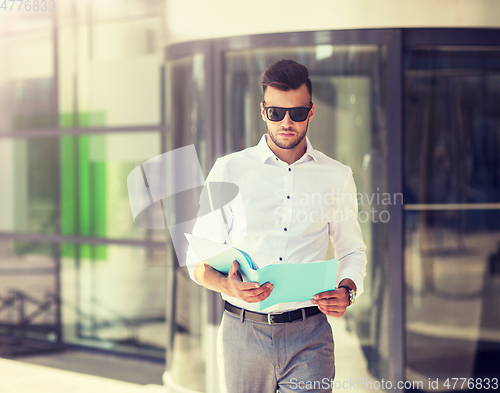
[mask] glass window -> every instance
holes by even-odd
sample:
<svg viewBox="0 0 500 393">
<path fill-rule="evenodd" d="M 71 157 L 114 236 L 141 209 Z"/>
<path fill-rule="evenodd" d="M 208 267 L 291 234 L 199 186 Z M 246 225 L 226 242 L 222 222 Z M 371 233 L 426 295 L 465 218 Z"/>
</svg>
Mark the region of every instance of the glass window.
<svg viewBox="0 0 500 393">
<path fill-rule="evenodd" d="M 335 378 L 341 381 L 363 377 L 372 380 L 388 379 L 389 352 L 387 286 L 387 223 L 389 219 L 387 208 L 389 204 L 402 203 L 401 196 L 390 196 L 387 192 L 387 141 L 384 70 L 386 66 L 386 50 L 385 46 L 365 45 L 320 45 L 299 47 L 281 47 L 229 52 L 225 54 L 225 99 L 224 104 L 226 153 L 237 151 L 256 144 L 266 130 L 260 114 L 259 104 L 262 100 L 261 74 L 269 64 L 282 59 L 291 59 L 308 66 L 313 87 L 313 101 L 316 105 L 315 118 L 309 125 L 308 136 L 313 147 L 352 168 L 358 190 L 359 218 L 367 247 L 368 267 L 364 293 L 342 319 L 330 319 L 336 339 L 336 350 L 349 352 L 351 362 L 344 370 L 339 367 Z M 331 248 L 329 256 L 333 257 L 335 251 Z"/>
<path fill-rule="evenodd" d="M 46 243 L 39 243 L 27 241 L 21 241 L 1 240 L 0 245 L 0 334 L 22 338 L 28 338 L 51 342 L 56 342 L 61 339 L 58 320 L 58 292 L 56 252 L 57 245 Z M 8 357 L 27 350 L 29 344 L 21 340 L 14 341 L 12 346 L 4 346 L 0 352 L 4 356 Z"/>
<path fill-rule="evenodd" d="M 0 114 L 0 132 L 24 129 L 55 127 L 57 123 L 53 77 L 54 69 L 53 39 L 52 31 L 48 28 L 16 33 L 0 35 L 0 53 L 2 53 L 2 60 L 0 64 Z"/>
<path fill-rule="evenodd" d="M 117 245 L 74 244 L 64 243 L 63 249 L 71 249 L 74 255 L 61 257 L 61 307 L 64 341 L 70 343 L 96 347 L 108 350 L 146 355 L 164 359 L 165 352 L 165 265 L 169 263 L 165 247 L 151 248 Z"/>
<path fill-rule="evenodd" d="M 61 168 L 61 234 L 110 238 L 156 240 L 165 241 L 165 232 L 149 230 L 138 227 L 134 223 L 130 207 L 127 185 L 127 177 L 134 168 L 146 161 L 160 154 L 160 134 L 156 132 L 93 134 L 74 136 L 62 136 L 60 140 Z"/>
<path fill-rule="evenodd" d="M 96 24 L 92 27 L 91 41 L 86 49 L 88 56 L 87 63 L 81 70 L 78 88 L 79 104 L 79 112 L 102 113 L 103 125 L 110 126 L 158 124 L 160 120 L 160 106 L 161 88 L 160 77 L 161 53 L 159 49 L 159 35 L 160 21 L 158 17 L 155 17 L 114 23 Z"/>
<path fill-rule="evenodd" d="M 52 28 L 54 20 L 54 13 L 47 9 L 46 12 L 36 12 L 33 8 L 33 2 L 31 2 L 31 10 L 29 3 L 23 2 L 7 2 L 5 4 L 6 8 L 2 8 L 2 12 L 0 14 L 0 36 L 4 35 L 17 34 L 32 33 L 35 31 L 45 30 L 47 31 Z M 47 1 L 48 8 L 52 8 L 50 6 Z M 40 3 L 40 8 L 44 8 L 43 7 Z M 1 7 L 4 7 L 3 2 Z"/>
<path fill-rule="evenodd" d="M 442 386 L 448 378 L 499 378 L 500 348 L 500 126 L 500 47 L 417 47 L 405 51 L 405 203 L 406 240 L 405 253 L 406 297 L 406 379 L 422 381 L 426 390 L 442 389 L 461 390 L 461 385 Z M 433 382 L 439 377 L 439 386 L 429 386 L 429 377 Z"/>
<path fill-rule="evenodd" d="M 160 30 L 160 17 L 155 16 L 128 18 L 109 21 L 91 22 L 84 24 L 74 22 L 78 18 L 85 19 L 87 10 L 76 7 L 73 14 L 69 14 L 62 19 L 58 40 L 59 44 L 59 109 L 61 126 L 65 128 L 72 127 L 130 126 L 139 125 L 156 125 L 160 124 L 161 72 L 161 55 L 159 38 Z M 106 3 L 99 2 L 103 7 Z"/>
<path fill-rule="evenodd" d="M 0 164 L 3 169 L 0 173 L 0 186 L 2 190 L 0 194 L 0 231 L 15 232 L 26 232 L 50 234 L 57 234 L 58 176 L 58 142 L 56 137 L 48 137 L 46 138 L 22 138 L 10 139 L 4 138 L 0 139 Z"/>
<path fill-rule="evenodd" d="M 59 256 L 62 260 L 61 280 L 62 284 L 61 305 L 64 322 L 64 341 L 72 343 L 165 358 L 165 263 L 173 265 L 162 244 L 168 239 L 166 232 L 143 229 L 134 224 L 127 190 L 127 175 L 145 161 L 161 154 L 161 66 L 159 1 L 135 1 L 83 2 L 56 3 L 58 30 L 54 37 L 54 12 L 0 12 L 0 132 L 43 128 L 55 133 L 57 129 L 137 125 L 137 132 L 87 134 L 34 137 L 0 138 L 0 232 L 25 232 L 44 235 L 134 240 L 137 246 L 122 246 L 105 244 L 39 243 L 28 241 L 3 242 L 0 248 L 0 317 L 15 318 L 21 312 L 31 313 L 35 304 L 42 302 L 46 292 L 57 296 Z M 10 299 L 10 288 L 24 294 L 13 302 L 16 308 L 23 301 L 27 309 L 2 308 Z M 50 310 L 35 319 L 35 325 L 43 318 L 54 325 L 54 310 Z M 39 285 L 33 284 L 38 273 L 44 281 Z M 160 248 L 141 245 L 156 241 Z M 159 130 L 143 132 L 144 126 Z M 54 54 L 57 41 L 57 60 Z"/>
<path fill-rule="evenodd" d="M 4 169 L 0 174 L 0 183 L 4 190 L 0 195 L 0 231 L 52 234 L 58 233 L 57 222 L 57 210 L 60 205 L 61 234 L 100 237 L 156 240 L 165 241 L 165 232 L 147 230 L 140 228 L 134 224 L 129 202 L 127 186 L 127 176 L 136 166 L 160 154 L 160 134 L 156 132 L 143 133 L 97 134 L 40 138 L 32 138 L 0 139 L 0 163 Z"/>
</svg>

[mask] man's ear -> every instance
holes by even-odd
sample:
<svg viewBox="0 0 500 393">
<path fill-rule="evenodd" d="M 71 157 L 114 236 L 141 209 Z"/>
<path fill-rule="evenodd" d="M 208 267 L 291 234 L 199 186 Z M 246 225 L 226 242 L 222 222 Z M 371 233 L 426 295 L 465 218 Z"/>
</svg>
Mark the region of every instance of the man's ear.
<svg viewBox="0 0 500 393">
<path fill-rule="evenodd" d="M 260 104 L 261 114 L 261 116 L 264 122 L 266 122 L 266 120 L 265 111 L 264 106 L 262 101 Z"/>
<path fill-rule="evenodd" d="M 312 106 L 311 110 L 309 111 L 308 118 L 309 122 L 312 121 L 313 118 L 315 113 L 315 103 L 313 103 Z"/>
</svg>

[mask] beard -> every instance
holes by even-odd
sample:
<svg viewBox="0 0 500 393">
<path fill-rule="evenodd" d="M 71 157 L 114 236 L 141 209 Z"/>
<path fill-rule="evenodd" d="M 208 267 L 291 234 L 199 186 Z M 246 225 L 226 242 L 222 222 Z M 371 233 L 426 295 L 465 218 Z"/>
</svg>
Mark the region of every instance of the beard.
<svg viewBox="0 0 500 393">
<path fill-rule="evenodd" d="M 292 132 L 296 134 L 297 135 L 296 139 L 287 142 L 283 142 L 278 140 L 278 135 L 277 135 L 279 131 L 271 132 L 268 126 L 268 134 L 271 139 L 274 143 L 277 146 L 282 149 L 292 149 L 296 147 L 304 138 L 307 132 L 308 126 L 309 121 L 306 126 L 306 130 L 302 134 L 298 134 L 295 130 L 291 129 L 287 130 L 279 130 L 281 131 Z"/>
</svg>

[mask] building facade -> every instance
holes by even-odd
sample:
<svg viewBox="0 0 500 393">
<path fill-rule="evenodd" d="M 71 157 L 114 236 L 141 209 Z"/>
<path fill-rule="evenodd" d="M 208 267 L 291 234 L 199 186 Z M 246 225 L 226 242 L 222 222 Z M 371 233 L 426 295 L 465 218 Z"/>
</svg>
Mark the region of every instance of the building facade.
<svg viewBox="0 0 500 393">
<path fill-rule="evenodd" d="M 194 143 L 205 175 L 217 157 L 254 145 L 265 131 L 257 108 L 262 98 L 259 76 L 267 65 L 282 58 L 296 59 L 310 69 L 316 114 L 307 134 L 314 147 L 352 168 L 358 189 L 359 214 L 369 261 L 364 293 L 343 318 L 331 321 L 336 341 L 337 381 L 362 380 L 361 390 L 461 390 L 452 378 L 465 378 L 468 387 L 497 378 L 500 358 L 500 230 L 498 222 L 500 203 L 500 109 L 496 103 L 500 94 L 500 7 L 491 1 L 398 2 L 391 1 L 318 2 L 310 5 L 292 1 L 285 7 L 258 1 L 246 7 L 225 1 L 180 1 L 122 3 L 66 2 L 51 17 L 28 14 L 31 30 L 14 18 L 5 22 L 0 47 L 10 61 L 0 64 L 0 159 L 3 164 L 0 223 L 1 259 L 0 318 L 6 351 L 16 352 L 16 339 L 29 344 L 90 346 L 107 351 L 168 359 L 164 380 L 170 391 L 218 392 L 215 339 L 222 310 L 220 296 L 197 286 L 177 263 L 167 232 L 139 229 L 130 216 L 125 178 L 132 169 L 160 153 Z"/>
</svg>

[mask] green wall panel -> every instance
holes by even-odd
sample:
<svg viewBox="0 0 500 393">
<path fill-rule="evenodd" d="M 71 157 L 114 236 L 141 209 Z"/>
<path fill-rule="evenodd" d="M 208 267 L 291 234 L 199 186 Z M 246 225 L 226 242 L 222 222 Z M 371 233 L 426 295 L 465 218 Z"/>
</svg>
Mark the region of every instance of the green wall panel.
<svg viewBox="0 0 500 393">
<path fill-rule="evenodd" d="M 106 237 L 106 174 L 105 147 L 106 139 L 101 136 L 96 136 L 90 135 L 62 136 L 60 146 L 61 170 L 61 234 L 66 235 L 89 237 Z M 76 116 L 72 114 L 61 114 L 61 127 L 75 127 L 74 120 L 77 120 L 77 127 L 87 127 L 92 123 L 99 122 L 104 124 L 104 114 L 100 113 L 91 114 L 81 113 Z M 95 260 L 101 260 L 106 258 L 106 245 L 90 245 L 86 244 L 80 246 L 79 257 Z M 76 257 L 76 251 L 73 245 L 65 244 L 61 250 L 64 257 Z M 96 150 L 102 154 L 97 154 L 97 160 L 94 154 Z"/>
</svg>

